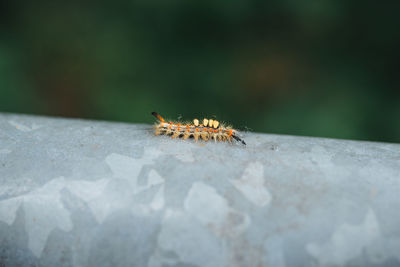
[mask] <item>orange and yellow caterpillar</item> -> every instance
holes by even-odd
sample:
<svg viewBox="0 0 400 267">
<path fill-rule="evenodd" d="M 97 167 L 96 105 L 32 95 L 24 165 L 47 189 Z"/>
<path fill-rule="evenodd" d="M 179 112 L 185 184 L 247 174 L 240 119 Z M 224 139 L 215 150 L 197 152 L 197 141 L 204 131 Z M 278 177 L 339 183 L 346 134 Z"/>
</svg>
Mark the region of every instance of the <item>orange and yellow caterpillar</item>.
<svg viewBox="0 0 400 267">
<path fill-rule="evenodd" d="M 165 135 L 170 136 L 174 138 L 180 137 L 184 139 L 193 138 L 196 142 L 200 139 L 206 141 L 214 139 L 214 141 L 226 141 L 231 142 L 234 140 L 241 142 L 244 146 L 246 143 L 240 138 L 239 138 L 237 130 L 233 129 L 230 127 L 222 125 L 217 121 L 212 119 L 203 119 L 201 124 L 198 119 L 194 119 L 192 124 L 185 124 L 169 122 L 165 121 L 158 113 L 152 111 L 152 115 L 156 117 L 158 121 L 154 128 L 155 132 L 155 135 Z"/>
</svg>

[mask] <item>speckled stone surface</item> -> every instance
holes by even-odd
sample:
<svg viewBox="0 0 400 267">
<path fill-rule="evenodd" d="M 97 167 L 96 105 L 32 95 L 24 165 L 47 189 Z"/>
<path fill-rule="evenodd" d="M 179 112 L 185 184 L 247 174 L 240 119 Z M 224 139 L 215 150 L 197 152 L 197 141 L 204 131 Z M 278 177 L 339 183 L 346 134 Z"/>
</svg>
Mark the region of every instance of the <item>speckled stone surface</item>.
<svg viewBox="0 0 400 267">
<path fill-rule="evenodd" d="M 391 144 L 246 133 L 244 139 L 248 145 L 177 140 L 162 136 L 153 136 L 151 126 L 1 114 L 0 119 L 0 266 L 148 266 L 152 267 L 241 266 L 400 266 L 400 144 Z"/>
</svg>

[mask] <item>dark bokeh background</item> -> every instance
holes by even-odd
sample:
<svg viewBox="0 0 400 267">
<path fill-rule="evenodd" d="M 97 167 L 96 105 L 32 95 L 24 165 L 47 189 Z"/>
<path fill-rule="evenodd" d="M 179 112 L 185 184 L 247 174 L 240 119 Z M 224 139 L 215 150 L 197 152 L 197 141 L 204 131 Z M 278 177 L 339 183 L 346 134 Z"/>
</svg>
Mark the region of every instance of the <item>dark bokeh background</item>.
<svg viewBox="0 0 400 267">
<path fill-rule="evenodd" d="M 239 128 L 263 132 L 396 142 L 400 142 L 400 124 L 399 55 L 400 41 L 399 4 L 379 3 L 375 1 L 330 1 L 324 0 L 302 1 L 290 0 L 188 1 L 166 0 L 116 1 L 10 1 L 0 0 L 0 111 L 134 122 L 153 122 L 150 112 L 154 110 L 171 119 L 214 116 Z"/>
</svg>

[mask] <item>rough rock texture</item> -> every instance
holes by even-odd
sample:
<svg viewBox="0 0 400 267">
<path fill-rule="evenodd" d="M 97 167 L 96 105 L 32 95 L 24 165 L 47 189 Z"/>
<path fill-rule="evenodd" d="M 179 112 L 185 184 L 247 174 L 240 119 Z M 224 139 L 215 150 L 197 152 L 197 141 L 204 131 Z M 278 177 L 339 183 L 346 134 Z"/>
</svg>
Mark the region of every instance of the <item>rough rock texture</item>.
<svg viewBox="0 0 400 267">
<path fill-rule="evenodd" d="M 400 266 L 400 144 L 391 144 L 247 133 L 244 138 L 248 145 L 177 140 L 162 136 L 153 136 L 151 126 L 2 114 L 0 118 L 0 266 L 160 266 L 217 266 Z"/>
</svg>

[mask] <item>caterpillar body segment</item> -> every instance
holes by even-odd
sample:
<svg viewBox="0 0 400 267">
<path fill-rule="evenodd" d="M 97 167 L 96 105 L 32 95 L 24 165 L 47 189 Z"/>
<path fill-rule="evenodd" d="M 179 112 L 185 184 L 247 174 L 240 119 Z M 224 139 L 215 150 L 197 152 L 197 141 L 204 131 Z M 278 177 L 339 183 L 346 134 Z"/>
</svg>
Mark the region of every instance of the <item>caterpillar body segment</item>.
<svg viewBox="0 0 400 267">
<path fill-rule="evenodd" d="M 185 140 L 189 138 L 193 138 L 196 142 L 200 139 L 207 141 L 212 140 L 222 142 L 228 142 L 232 143 L 233 139 L 245 145 L 247 144 L 238 136 L 238 131 L 228 126 L 221 124 L 216 120 L 203 118 L 202 122 L 195 118 L 192 123 L 183 124 L 181 123 L 168 122 L 163 119 L 158 113 L 152 111 L 152 114 L 158 121 L 154 127 L 154 131 L 155 135 L 167 135 L 173 138 L 182 138 Z"/>
</svg>

